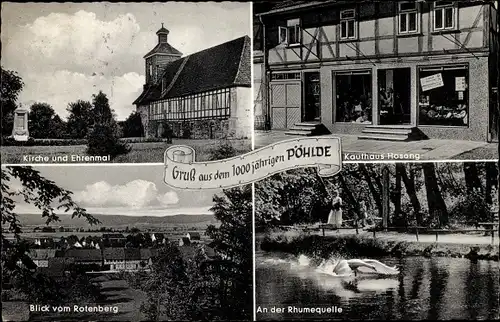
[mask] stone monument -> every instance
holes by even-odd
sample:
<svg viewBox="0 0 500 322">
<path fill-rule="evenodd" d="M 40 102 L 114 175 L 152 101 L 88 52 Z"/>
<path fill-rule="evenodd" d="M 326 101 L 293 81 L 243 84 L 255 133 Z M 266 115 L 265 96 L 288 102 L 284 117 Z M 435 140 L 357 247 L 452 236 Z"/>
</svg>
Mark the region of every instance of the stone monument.
<svg viewBox="0 0 500 322">
<path fill-rule="evenodd" d="M 28 115 L 29 111 L 22 107 L 18 107 L 14 112 L 14 118 L 12 136 L 16 141 L 27 141 L 29 137 L 28 124 Z"/>
</svg>

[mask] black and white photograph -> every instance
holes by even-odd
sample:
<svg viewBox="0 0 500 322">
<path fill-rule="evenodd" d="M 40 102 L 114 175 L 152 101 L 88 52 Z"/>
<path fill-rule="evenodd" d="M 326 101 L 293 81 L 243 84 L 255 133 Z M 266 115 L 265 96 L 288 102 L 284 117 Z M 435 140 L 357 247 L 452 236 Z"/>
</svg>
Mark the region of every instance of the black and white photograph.
<svg viewBox="0 0 500 322">
<path fill-rule="evenodd" d="M 254 3 L 253 12 L 254 43 L 253 50 L 255 147 L 259 148 L 284 139 L 315 135 L 330 135 L 341 138 L 346 161 L 442 160 L 497 160 L 498 124 L 498 1 L 362 1 L 287 1 Z"/>
<path fill-rule="evenodd" d="M 345 163 L 343 171 L 331 178 L 322 178 L 312 169 L 291 170 L 268 178 L 255 185 L 255 208 L 256 234 L 255 238 L 256 318 L 261 320 L 487 320 L 499 318 L 499 292 L 500 288 L 498 198 L 498 165 L 494 162 L 423 162 L 419 163 Z"/>
<path fill-rule="evenodd" d="M 22 166 L 2 167 L 2 321 L 176 321 L 251 320 L 253 315 L 252 262 L 252 194 L 251 185 L 224 190 L 202 191 L 171 190 L 162 180 L 163 167 L 154 165 L 113 165 L 51 166 Z"/>
<path fill-rule="evenodd" d="M 172 144 L 193 146 L 200 160 L 209 160 L 213 148 L 220 148 L 242 154 L 251 150 L 252 141 L 251 30 L 251 2 L 241 2 L 71 3 L 16 3 L 2 2 L 2 70 L 2 133 L 1 160 L 3 164 L 66 163 L 106 162 L 139 163 L 162 162 L 165 149 Z"/>
</svg>

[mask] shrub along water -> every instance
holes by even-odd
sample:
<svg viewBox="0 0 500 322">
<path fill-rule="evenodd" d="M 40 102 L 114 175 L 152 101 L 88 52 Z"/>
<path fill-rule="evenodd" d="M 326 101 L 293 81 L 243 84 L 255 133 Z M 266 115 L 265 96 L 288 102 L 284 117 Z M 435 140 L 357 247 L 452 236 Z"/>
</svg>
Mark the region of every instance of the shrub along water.
<svg viewBox="0 0 500 322">
<path fill-rule="evenodd" d="M 334 236 L 304 235 L 297 235 L 293 237 L 287 237 L 283 234 L 273 235 L 274 236 L 266 235 L 260 245 L 261 250 L 266 251 L 273 251 L 289 253 L 296 255 L 303 254 L 321 258 L 328 258 L 334 255 L 346 258 L 361 257 L 368 257 L 372 258 L 386 256 L 402 257 L 409 256 L 442 257 L 463 257 L 473 259 L 481 259 L 494 260 L 498 261 L 499 257 L 499 250 L 498 246 L 486 245 L 471 245 L 438 243 L 400 242 L 377 239 L 369 237 L 361 237 L 356 235 Z"/>
</svg>

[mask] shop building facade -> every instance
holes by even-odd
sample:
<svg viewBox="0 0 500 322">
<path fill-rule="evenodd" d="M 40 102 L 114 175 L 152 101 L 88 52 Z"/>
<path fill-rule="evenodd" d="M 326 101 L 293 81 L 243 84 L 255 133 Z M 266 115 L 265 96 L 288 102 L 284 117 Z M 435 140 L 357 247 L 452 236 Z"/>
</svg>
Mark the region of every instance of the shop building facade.
<svg viewBox="0 0 500 322">
<path fill-rule="evenodd" d="M 250 138 L 252 129 L 251 118 L 251 70 L 250 39 L 247 35 L 184 57 L 181 53 L 168 43 L 168 30 L 163 27 L 157 32 L 159 44 L 144 56 L 145 62 L 146 83 L 142 93 L 134 102 L 140 114 L 146 138 L 170 136 L 191 139 Z"/>
<path fill-rule="evenodd" d="M 478 1 L 465 2 L 453 1 L 410 1 L 388 2 L 360 1 L 286 1 L 269 10 L 256 14 L 254 22 L 254 72 L 256 91 L 261 96 L 254 99 L 256 128 L 286 130 L 296 134 L 309 135 L 318 124 L 332 133 L 354 134 L 367 139 L 406 140 L 416 138 L 429 138 L 486 141 L 498 140 L 497 124 L 499 115 L 492 95 L 496 86 L 496 53 L 498 49 L 498 34 L 494 2 Z"/>
</svg>

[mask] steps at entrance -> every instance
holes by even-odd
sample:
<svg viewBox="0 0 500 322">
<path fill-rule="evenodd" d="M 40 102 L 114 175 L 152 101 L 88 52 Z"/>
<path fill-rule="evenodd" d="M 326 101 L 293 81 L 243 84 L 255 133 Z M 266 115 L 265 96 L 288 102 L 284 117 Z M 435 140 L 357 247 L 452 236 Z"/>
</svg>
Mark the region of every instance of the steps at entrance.
<svg viewBox="0 0 500 322">
<path fill-rule="evenodd" d="M 362 130 L 363 135 L 358 136 L 358 139 L 376 140 L 393 141 L 408 141 L 419 140 L 423 138 L 419 133 L 416 127 L 409 125 L 368 125 Z"/>
<path fill-rule="evenodd" d="M 303 122 L 299 123 L 295 123 L 294 126 L 289 129 L 289 130 L 284 134 L 289 135 L 311 136 L 324 134 L 324 129 L 325 129 L 324 125 L 318 122 Z"/>
</svg>

